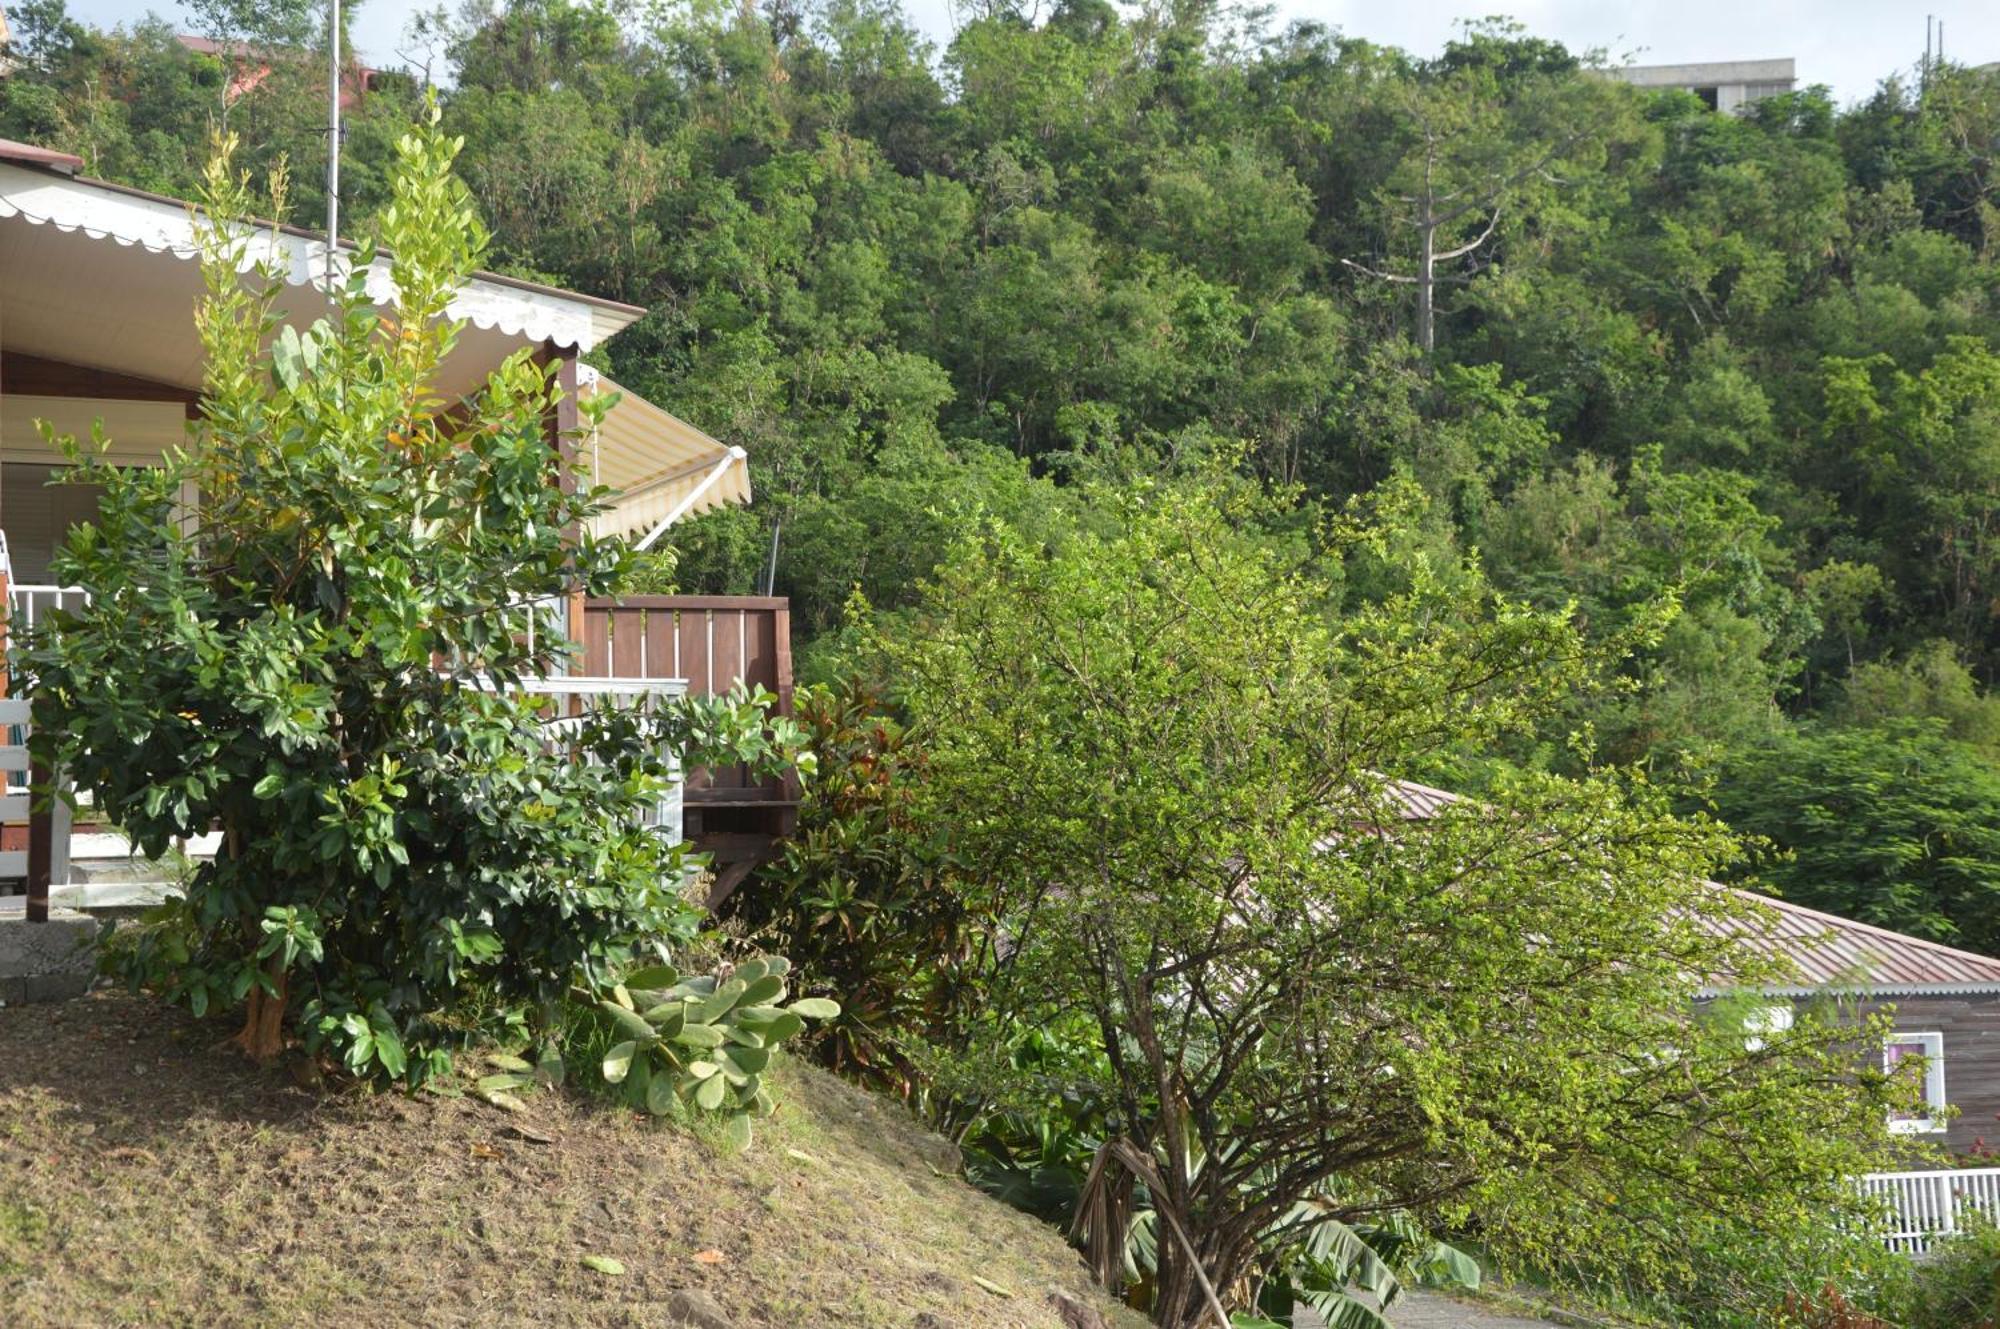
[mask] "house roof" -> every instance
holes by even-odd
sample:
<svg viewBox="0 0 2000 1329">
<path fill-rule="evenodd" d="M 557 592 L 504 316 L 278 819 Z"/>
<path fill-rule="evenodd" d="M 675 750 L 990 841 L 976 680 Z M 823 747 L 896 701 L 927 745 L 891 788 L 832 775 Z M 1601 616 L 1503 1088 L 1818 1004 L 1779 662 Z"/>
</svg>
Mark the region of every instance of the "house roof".
<svg viewBox="0 0 2000 1329">
<path fill-rule="evenodd" d="M 1843 991 L 1876 995 L 1938 995 L 2000 992 L 2000 960 L 1805 907 L 1788 901 L 1725 887 L 1764 906 L 1770 921 L 1768 927 L 1749 936 L 1754 947 L 1783 961 L 1796 980 L 1789 984 L 1764 984 L 1762 989 L 1776 994 L 1802 996 L 1822 991 Z"/>
<path fill-rule="evenodd" d="M 202 353 L 192 321 L 202 292 L 194 211 L 183 201 L 77 175 L 80 157 L 0 139 L 0 304 L 5 307 L 4 345 L 7 350 L 195 391 L 202 385 Z M 586 451 L 592 478 L 621 492 L 591 523 L 597 535 L 641 535 L 690 513 L 751 499 L 746 455 L 579 365 L 579 390 L 621 394 Z M 444 387 L 470 391 L 511 352 L 546 342 L 586 352 L 643 315 L 644 309 L 482 271 L 474 275 L 448 309 L 469 323 L 441 374 Z M 275 260 L 284 283 L 311 293 L 287 319 L 300 325 L 323 311 L 317 294 L 328 255 L 323 234 L 261 222 L 254 257 Z M 389 262 L 380 256 L 367 274 L 370 294 L 384 303 L 395 295 Z M 350 261 L 356 247 L 342 243 L 335 261 Z"/>
<path fill-rule="evenodd" d="M 1760 905 L 1756 921 L 1730 921 L 1716 926 L 1745 930 L 1745 939 L 1757 951 L 1780 962 L 1793 981 L 1757 985 L 1773 995 L 1803 996 L 1829 990 L 1881 996 L 2000 993 L 2000 959 L 1971 953 L 1939 943 L 1819 911 L 1788 901 L 1711 882 L 1715 890 Z M 1404 780 L 1390 780 L 1388 793 L 1410 820 L 1426 820 L 1463 797 L 1444 790 Z M 1704 990 L 1711 996 L 1729 985 L 1717 983 Z"/>
<path fill-rule="evenodd" d="M 83 159 L 79 156 L 12 140 L 0 139 L 0 160 L 26 165 L 48 167 L 70 176 L 82 167 Z"/>
<path fill-rule="evenodd" d="M 0 142 L 0 297 L 7 307 L 7 348 L 190 389 L 201 385 L 201 355 L 192 320 L 201 289 L 194 210 L 186 202 L 74 174 L 81 161 L 29 145 Z M 444 372 L 446 387 L 468 389 L 520 346 L 548 343 L 586 353 L 645 314 L 642 308 L 485 272 L 473 274 L 448 309 L 469 324 Z M 274 261 L 285 284 L 313 292 L 322 282 L 329 251 L 323 234 L 260 222 L 254 257 Z M 370 295 L 384 304 L 395 296 L 389 258 L 378 255 L 366 278 Z M 336 265 L 351 262 L 355 247 L 343 241 L 333 252 Z M 296 323 L 320 312 L 315 299 L 311 309 L 292 315 Z"/>
</svg>

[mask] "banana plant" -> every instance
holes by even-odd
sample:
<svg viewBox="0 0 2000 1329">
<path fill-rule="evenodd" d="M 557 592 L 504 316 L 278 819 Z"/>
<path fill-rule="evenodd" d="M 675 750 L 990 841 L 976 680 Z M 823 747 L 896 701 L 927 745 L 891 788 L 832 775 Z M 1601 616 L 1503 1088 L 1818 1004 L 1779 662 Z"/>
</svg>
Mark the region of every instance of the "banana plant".
<svg viewBox="0 0 2000 1329">
<path fill-rule="evenodd" d="M 1232 1329 L 1283 1329 L 1301 1304 L 1315 1311 L 1329 1329 L 1394 1329 L 1384 1313 L 1402 1297 L 1406 1281 L 1476 1290 L 1482 1277 L 1475 1259 L 1429 1234 L 1409 1214 L 1395 1213 L 1373 1222 L 1351 1224 L 1333 1216 L 1344 1207 L 1330 1191 L 1302 1199 L 1260 1235 L 1260 1273 L 1250 1286 L 1224 1291 L 1225 1299 L 1253 1303 L 1256 1309 L 1231 1315 Z M 1072 1233 L 1084 1244 L 1086 1257 L 1107 1284 L 1119 1281 L 1108 1275 L 1122 1266 L 1123 1282 L 1144 1300 L 1156 1276 L 1161 1217 L 1154 1204 L 1151 1160 L 1128 1141 L 1111 1141 L 1102 1149 L 1078 1200 Z M 1108 1240 L 1119 1243 L 1116 1252 L 1096 1249 Z"/>
</svg>

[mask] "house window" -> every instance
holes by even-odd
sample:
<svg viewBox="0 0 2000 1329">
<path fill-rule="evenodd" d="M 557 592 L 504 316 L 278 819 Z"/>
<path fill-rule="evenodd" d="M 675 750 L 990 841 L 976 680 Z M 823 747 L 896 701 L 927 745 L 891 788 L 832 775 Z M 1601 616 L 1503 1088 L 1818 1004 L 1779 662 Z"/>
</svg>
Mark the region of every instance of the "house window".
<svg viewBox="0 0 2000 1329">
<path fill-rule="evenodd" d="M 16 583 L 45 583 L 51 581 L 50 560 L 72 526 L 97 519 L 100 487 L 91 484 L 51 484 L 66 467 L 41 464 L 9 462 L 0 465 L 0 531 L 5 531 Z"/>
<path fill-rule="evenodd" d="M 1761 1006 L 1745 1017 L 1746 1049 L 1753 1053 L 1761 1050 L 1766 1044 L 1767 1036 L 1785 1032 L 1792 1028 L 1794 1020 L 1794 1011 L 1791 1004 Z"/>
<path fill-rule="evenodd" d="M 1891 1112 L 1890 1129 L 1899 1133 L 1936 1133 L 1945 1130 L 1943 1115 L 1946 1104 L 1944 1078 L 1942 1034 L 1933 1032 L 1906 1033 L 1897 1031 L 1886 1040 L 1884 1048 L 1884 1069 L 1892 1075 L 1900 1073 L 1921 1074 L 1922 1098 L 1926 1110 L 1920 1112 Z"/>
</svg>

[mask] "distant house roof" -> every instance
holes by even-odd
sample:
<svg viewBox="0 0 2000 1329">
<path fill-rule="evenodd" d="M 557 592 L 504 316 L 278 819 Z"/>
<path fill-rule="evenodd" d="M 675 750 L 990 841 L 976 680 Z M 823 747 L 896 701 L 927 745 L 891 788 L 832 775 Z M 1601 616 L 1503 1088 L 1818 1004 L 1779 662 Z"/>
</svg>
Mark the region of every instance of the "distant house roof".
<svg viewBox="0 0 2000 1329">
<path fill-rule="evenodd" d="M 1769 930 L 1752 938 L 1756 946 L 1785 960 L 1797 976 L 1796 984 L 1765 989 L 1783 995 L 1805 995 L 1824 990 L 1889 995 L 1907 995 L 2000 992 L 2000 959 L 1979 955 L 1934 942 L 1822 912 L 1769 896 L 1749 895 L 1776 916 Z"/>
<path fill-rule="evenodd" d="M 0 139 L 0 160 L 26 165 L 46 167 L 71 176 L 83 166 L 83 160 L 80 156 L 17 141 Z"/>
<path fill-rule="evenodd" d="M 2000 960 L 1805 907 L 1795 903 L 1711 882 L 1715 889 L 1760 904 L 1763 924 L 1732 922 L 1725 926 L 1747 928 L 1746 939 L 1754 949 L 1783 963 L 1793 982 L 1760 984 L 1758 988 L 1774 995 L 1801 996 L 1827 991 L 1886 996 L 2000 993 Z M 1445 806 L 1463 801 L 1461 795 L 1413 782 L 1393 779 L 1388 790 L 1409 820 L 1427 820 Z M 1715 996 L 1730 985 L 1715 983 L 1704 991 Z"/>
</svg>

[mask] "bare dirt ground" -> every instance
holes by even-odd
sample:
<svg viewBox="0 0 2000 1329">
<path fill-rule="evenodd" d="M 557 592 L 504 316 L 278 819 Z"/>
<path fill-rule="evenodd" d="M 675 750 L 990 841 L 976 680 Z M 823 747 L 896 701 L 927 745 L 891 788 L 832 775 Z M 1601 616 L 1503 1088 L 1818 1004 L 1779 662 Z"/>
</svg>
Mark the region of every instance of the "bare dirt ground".
<svg viewBox="0 0 2000 1329">
<path fill-rule="evenodd" d="M 533 1093 L 525 1113 L 509 1114 L 472 1098 L 307 1090 L 282 1072 L 259 1072 L 219 1045 L 229 1031 L 125 994 L 103 993 L 68 1003 L 0 1010 L 0 1326 L 485 1325 L 665 1326 L 683 1323 L 676 1293 L 706 1291 L 734 1329 L 854 1326 L 860 1329 L 1058 1329 L 1048 1293 L 1060 1288 L 1101 1309 L 1119 1329 L 1146 1323 L 1090 1291 L 1086 1270 L 1055 1233 L 956 1180 L 949 1149 L 899 1111 L 811 1069 L 790 1065 L 778 1079 L 781 1107 L 744 1156 L 568 1092 Z M 585 1255 L 622 1262 L 622 1277 L 587 1268 Z"/>
<path fill-rule="evenodd" d="M 1553 1322 L 1524 1316 L 1431 1292 L 1413 1291 L 1397 1302 L 1390 1316 L 1397 1329 L 1553 1329 Z"/>
</svg>

